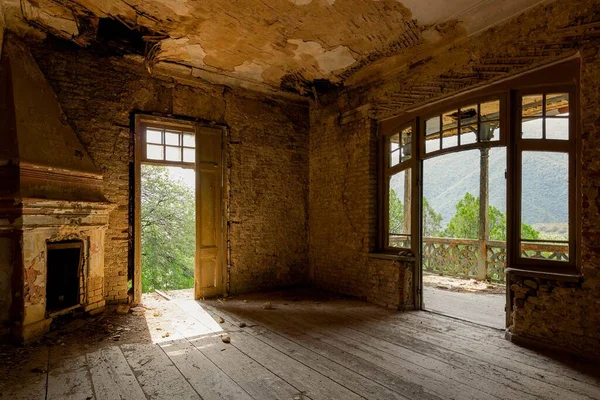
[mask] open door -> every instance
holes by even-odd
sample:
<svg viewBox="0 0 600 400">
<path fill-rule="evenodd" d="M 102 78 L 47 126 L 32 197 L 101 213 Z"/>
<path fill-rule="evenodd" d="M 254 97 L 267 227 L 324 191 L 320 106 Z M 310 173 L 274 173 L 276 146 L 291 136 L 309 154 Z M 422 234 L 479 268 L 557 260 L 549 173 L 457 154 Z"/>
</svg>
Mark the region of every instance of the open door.
<svg viewBox="0 0 600 400">
<path fill-rule="evenodd" d="M 184 167 L 195 172 L 195 198 L 187 199 L 185 204 L 195 203 L 195 239 L 187 247 L 193 252 L 189 262 L 189 269 L 193 268 L 194 298 L 198 299 L 224 294 L 227 287 L 225 270 L 223 196 L 223 141 L 224 129 L 220 127 L 204 126 L 192 121 L 177 120 L 151 116 L 137 115 L 136 121 L 134 215 L 134 264 L 132 280 L 134 305 L 142 302 L 142 267 L 143 261 L 142 253 L 146 254 L 142 242 L 142 167 L 152 166 L 167 170 L 176 167 Z M 169 218 L 184 217 L 176 213 Z"/>
<path fill-rule="evenodd" d="M 197 228 L 196 247 L 195 298 L 211 297 L 225 292 L 225 282 L 223 270 L 223 248 L 222 197 L 222 129 L 218 128 L 198 126 L 196 130 L 197 140 L 199 144 L 197 148 L 196 177 Z"/>
</svg>

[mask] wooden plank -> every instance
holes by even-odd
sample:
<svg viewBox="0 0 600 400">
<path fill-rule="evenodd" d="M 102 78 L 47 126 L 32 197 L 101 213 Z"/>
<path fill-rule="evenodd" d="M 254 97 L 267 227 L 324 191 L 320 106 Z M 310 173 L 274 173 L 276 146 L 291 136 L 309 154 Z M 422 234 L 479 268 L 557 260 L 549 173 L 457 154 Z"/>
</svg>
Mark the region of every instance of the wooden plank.
<svg viewBox="0 0 600 400">
<path fill-rule="evenodd" d="M 98 399 L 118 399 L 145 400 L 146 398 L 140 386 L 119 347 L 113 346 L 86 355 L 86 359 L 89 366 L 90 371 L 95 393 Z"/>
<path fill-rule="evenodd" d="M 201 399 L 200 395 L 197 393 L 163 351 L 158 345 L 147 345 L 132 344 L 120 346 L 129 365 L 135 374 L 141 387 L 148 399 Z"/>
<path fill-rule="evenodd" d="M 163 315 L 173 327 L 207 358 L 241 387 L 252 397 L 258 399 L 288 399 L 300 394 L 299 390 L 286 382 L 273 373 L 256 362 L 233 346 L 222 342 L 220 335 L 224 333 L 222 327 L 207 320 L 204 324 L 176 305 L 177 302 L 169 302 L 168 309 Z M 212 320 L 211 316 L 207 317 Z"/>
<path fill-rule="evenodd" d="M 8 372 L 6 380 L 0 380 L 0 398 L 4 399 L 19 400 L 34 400 L 38 399 L 43 400 L 46 398 L 46 389 L 49 351 L 47 347 L 41 346 L 32 353 L 29 359 L 23 363 L 12 366 Z"/>
<path fill-rule="evenodd" d="M 389 368 L 378 360 L 368 360 L 354 354 L 351 350 L 347 351 L 315 338 L 288 325 L 271 320 L 267 313 L 261 310 L 245 310 L 244 317 L 269 328 L 288 339 L 302 346 L 310 349 L 320 355 L 336 363 L 346 366 L 364 377 L 373 381 L 407 398 L 429 400 L 447 398 L 447 396 L 439 396 L 427 389 L 422 385 L 413 382 L 411 374 Z"/>
<path fill-rule="evenodd" d="M 547 397 L 554 398 L 586 398 L 594 393 L 598 393 L 598 388 L 591 386 L 587 388 L 580 383 L 575 384 L 568 378 L 557 376 L 559 384 L 547 381 L 545 376 L 535 369 L 514 367 L 514 363 L 504 362 L 500 359 L 483 351 L 476 351 L 469 347 L 464 348 L 457 346 L 455 342 L 445 341 L 442 335 L 431 338 L 431 334 L 421 335 L 415 334 L 414 330 L 404 329 L 382 323 L 365 323 L 364 318 L 360 323 L 356 323 L 351 311 L 340 312 L 340 317 L 347 321 L 346 326 L 363 334 L 371 336 L 408 348 L 414 349 L 421 354 L 446 362 L 458 368 L 470 367 L 484 381 L 495 381 L 490 387 L 496 387 L 497 392 L 513 393 L 520 393 L 519 398 L 525 398 L 534 396 L 543 398 Z M 475 352 L 479 356 L 485 358 L 484 362 L 473 356 Z M 331 317 L 335 322 L 335 317 Z"/>
<path fill-rule="evenodd" d="M 226 374 L 190 343 L 186 340 L 180 340 L 161 344 L 161 347 L 196 391 L 201 395 L 204 400 L 223 399 L 233 399 L 248 400 L 253 398 L 246 392 Z"/>
<path fill-rule="evenodd" d="M 295 396 L 301 395 L 300 391 L 258 363 L 229 344 L 224 344 L 218 335 L 213 335 L 190 340 L 191 343 L 220 369 L 225 373 L 255 399 L 291 399 Z M 302 398 L 310 398 L 305 396 Z"/>
<path fill-rule="evenodd" d="M 85 356 L 83 355 L 72 357 L 59 358 L 57 353 L 61 350 L 53 348 L 51 351 L 50 364 L 50 369 L 48 375 L 48 379 L 47 400 L 70 400 L 95 399 L 91 377 L 87 367 Z"/>
<path fill-rule="evenodd" d="M 407 400 L 407 398 L 389 389 L 384 386 L 365 377 L 351 370 L 345 366 L 320 355 L 309 348 L 304 347 L 280 335 L 265 328 L 248 326 L 244 328 L 244 332 L 249 334 L 272 347 L 318 372 L 363 397 L 375 400 L 386 400 L 390 399 Z M 241 321 L 232 315 L 213 308 L 205 307 L 213 315 L 224 314 L 226 326 L 230 329 L 235 329 Z"/>
<path fill-rule="evenodd" d="M 499 398 L 512 398 L 508 396 L 500 397 L 503 392 L 498 393 L 491 388 L 491 382 L 486 382 L 468 370 L 455 368 L 447 364 L 399 346 L 391 345 L 372 337 L 352 333 L 340 323 L 336 323 L 328 317 L 324 318 L 316 313 L 309 320 L 286 311 L 278 314 L 277 318 L 284 320 L 292 326 L 297 326 L 300 330 L 317 339 L 370 361 L 375 362 L 380 362 L 383 367 L 391 370 L 410 374 L 407 378 L 442 397 L 447 396 L 466 399 Z"/>
</svg>

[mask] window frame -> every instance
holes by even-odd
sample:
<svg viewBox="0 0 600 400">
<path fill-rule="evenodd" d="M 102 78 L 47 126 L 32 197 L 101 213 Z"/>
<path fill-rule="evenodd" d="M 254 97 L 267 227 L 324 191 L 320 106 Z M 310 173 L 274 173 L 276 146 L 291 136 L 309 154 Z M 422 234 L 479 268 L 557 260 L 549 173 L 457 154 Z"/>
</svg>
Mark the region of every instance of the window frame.
<svg viewBox="0 0 600 400">
<path fill-rule="evenodd" d="M 579 199 L 579 173 L 577 167 L 578 152 L 577 152 L 579 136 L 577 130 L 577 124 L 579 113 L 579 107 L 577 95 L 578 91 L 576 85 L 550 84 L 513 90 L 511 94 L 514 105 L 511 109 L 513 125 L 512 130 L 514 144 L 511 149 L 514 168 L 512 176 L 513 185 L 511 198 L 513 202 L 512 214 L 511 218 L 513 223 L 511 230 L 511 246 L 513 250 L 510 255 L 510 263 L 513 268 L 556 273 L 576 273 L 578 269 L 579 238 L 577 236 L 580 220 L 577 210 L 577 206 Z M 522 156 L 525 151 L 532 152 L 545 152 L 562 153 L 568 155 L 568 233 L 569 261 L 544 260 L 521 256 L 522 190 L 522 175 L 523 169 Z M 553 93 L 569 93 L 569 140 L 553 139 L 533 139 L 521 137 L 522 111 L 522 96 L 538 94 L 550 94 Z M 544 112 L 542 118 L 546 117 Z"/>
<path fill-rule="evenodd" d="M 387 235 L 387 225 L 385 220 L 387 213 L 383 203 L 388 196 L 387 177 L 382 173 L 384 161 L 383 152 L 385 138 L 393 134 L 411 121 L 416 121 L 416 128 L 413 132 L 413 143 L 417 148 L 416 156 L 411 159 L 414 167 L 412 180 L 418 182 L 412 193 L 411 232 L 417 232 L 416 240 L 412 240 L 412 251 L 416 258 L 420 257 L 422 191 L 421 187 L 422 161 L 428 158 L 454 152 L 485 147 L 506 147 L 507 161 L 506 169 L 507 191 L 507 239 L 506 270 L 525 270 L 535 273 L 578 275 L 581 267 L 580 235 L 581 217 L 581 177 L 578 169 L 581 146 L 579 114 L 579 82 L 580 60 L 577 54 L 569 58 L 492 83 L 482 87 L 464 91 L 451 97 L 420 106 L 393 117 L 378 121 L 378 135 L 380 139 L 379 156 L 380 181 L 378 187 L 380 200 L 377 251 L 384 253 L 397 252 L 398 248 L 388 248 L 384 235 Z M 548 142 L 561 142 L 557 144 L 551 143 L 547 146 L 559 150 L 561 146 L 569 148 L 569 261 L 530 259 L 520 257 L 520 206 L 521 184 L 520 177 L 517 185 L 517 175 L 521 176 L 521 161 L 517 152 L 517 143 L 520 138 L 520 103 L 517 102 L 519 94 L 537 94 L 542 93 L 569 93 L 569 127 L 570 135 L 569 140 L 543 139 Z M 456 146 L 425 154 L 425 121 L 432 116 L 440 115 L 455 107 L 467 104 L 482 103 L 491 100 L 495 97 L 500 97 L 500 118 L 501 137 L 499 141 L 489 142 L 479 142 L 467 145 Z M 420 268 L 420 260 L 417 258 L 416 269 Z M 521 139 L 534 142 L 541 139 Z M 518 149 L 524 149 L 521 142 Z M 525 148 L 535 145 L 526 144 Z"/>
<path fill-rule="evenodd" d="M 401 254 L 414 257 L 417 253 L 420 240 L 415 240 L 419 235 L 419 224 L 414 223 L 418 218 L 418 208 L 415 214 L 415 207 L 411 206 L 410 215 L 410 233 L 411 243 L 409 247 L 393 247 L 389 245 L 389 181 L 390 177 L 404 171 L 411 170 L 411 175 L 410 196 L 412 205 L 413 205 L 418 193 L 418 141 L 416 136 L 417 120 L 413 119 L 400 126 L 395 132 L 390 132 L 380 137 L 380 154 L 386 154 L 380 158 L 380 184 L 379 207 L 383 211 L 379 213 L 379 222 L 382 229 L 379 229 L 379 240 L 381 252 L 391 254 Z M 389 138 L 400 133 L 407 128 L 411 128 L 411 155 L 410 159 L 400 162 L 394 166 L 390 166 Z"/>
<path fill-rule="evenodd" d="M 196 134 L 196 126 L 186 121 L 169 121 L 163 118 L 153 117 L 139 117 L 136 128 L 139 132 L 140 144 L 140 162 L 148 165 L 176 166 L 191 169 L 195 169 L 196 161 L 192 162 L 187 162 L 183 161 L 183 149 L 187 148 L 194 150 L 195 155 L 198 144 Z M 163 144 L 156 144 L 162 146 L 165 152 L 164 159 L 160 160 L 148 158 L 147 153 L 147 146 L 155 144 L 147 141 L 147 130 L 154 128 L 162 131 L 163 138 L 167 130 L 179 131 L 183 134 L 189 134 L 195 136 L 195 146 L 192 148 L 183 145 L 183 135 L 181 138 L 182 143 L 177 146 L 169 146 L 181 149 L 181 161 L 171 161 L 166 159 L 166 149 L 168 146 L 165 139 Z"/>
</svg>

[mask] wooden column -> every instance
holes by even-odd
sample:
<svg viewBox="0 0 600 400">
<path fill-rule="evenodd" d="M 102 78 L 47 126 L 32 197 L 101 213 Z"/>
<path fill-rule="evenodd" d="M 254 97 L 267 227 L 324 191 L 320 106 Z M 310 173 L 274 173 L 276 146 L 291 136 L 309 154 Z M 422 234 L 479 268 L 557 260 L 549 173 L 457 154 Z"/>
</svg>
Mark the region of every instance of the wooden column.
<svg viewBox="0 0 600 400">
<path fill-rule="evenodd" d="M 411 169 L 406 169 L 404 175 L 404 211 L 403 231 L 402 234 L 410 234 L 411 232 L 411 191 L 412 187 L 411 174 Z"/>
<path fill-rule="evenodd" d="M 489 215 L 488 211 L 489 205 L 489 148 L 481 148 L 480 167 L 480 184 L 479 207 L 479 250 L 477 270 L 477 280 L 485 280 L 487 277 L 487 242 L 489 239 Z"/>
</svg>

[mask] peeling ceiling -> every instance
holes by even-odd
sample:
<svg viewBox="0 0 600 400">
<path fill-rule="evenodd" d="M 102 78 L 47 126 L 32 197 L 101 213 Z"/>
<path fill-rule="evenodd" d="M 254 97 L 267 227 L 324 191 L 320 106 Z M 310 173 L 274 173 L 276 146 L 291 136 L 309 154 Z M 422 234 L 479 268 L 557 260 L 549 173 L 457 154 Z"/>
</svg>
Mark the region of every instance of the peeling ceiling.
<svg viewBox="0 0 600 400">
<path fill-rule="evenodd" d="M 102 37 L 126 42 L 143 57 L 149 68 L 166 63 L 180 64 L 201 71 L 193 76 L 211 73 L 271 87 L 303 92 L 307 83 L 325 80 L 334 85 L 356 83 L 373 76 L 380 76 L 390 64 L 387 60 L 402 56 L 404 61 L 436 46 L 441 46 L 499 23 L 543 1 L 538 0 L 236 0 L 1 0 L 4 4 L 7 28 L 24 36 L 43 38 L 49 34 L 70 40 L 82 46 L 91 46 Z M 115 22 L 125 29 L 118 39 L 120 29 L 115 29 Z"/>
</svg>

